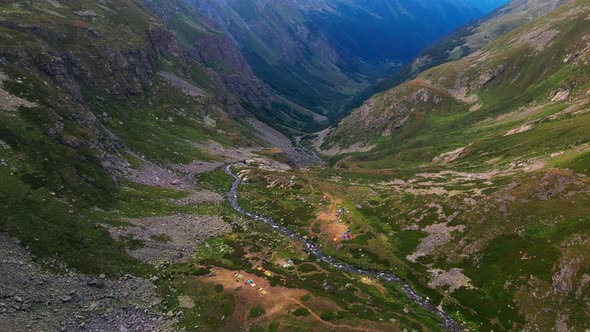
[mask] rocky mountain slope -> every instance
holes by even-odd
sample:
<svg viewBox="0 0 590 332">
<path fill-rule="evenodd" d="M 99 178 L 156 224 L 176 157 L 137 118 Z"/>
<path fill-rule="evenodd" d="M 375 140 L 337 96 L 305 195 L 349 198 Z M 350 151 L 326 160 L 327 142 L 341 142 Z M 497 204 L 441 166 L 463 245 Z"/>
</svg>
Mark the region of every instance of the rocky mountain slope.
<svg viewBox="0 0 590 332">
<path fill-rule="evenodd" d="M 588 235 L 590 196 L 589 167 L 590 7 L 586 0 L 574 0 L 539 18 L 532 19 L 489 43 L 474 46 L 470 55 L 420 73 L 416 78 L 371 98 L 335 128 L 321 132 L 315 143 L 330 163 L 324 166 L 299 137 L 292 139 L 283 134 L 315 129 L 326 118 L 292 102 L 262 75 L 235 34 L 184 0 L 47 0 L 33 1 L 13 0 L 0 2 L 0 321 L 11 331 L 88 331 L 313 330 L 440 331 L 449 319 L 468 331 L 587 330 L 590 301 L 590 264 Z M 256 4 L 276 10 L 266 24 L 293 18 L 293 39 L 307 45 L 283 43 L 289 54 L 301 55 L 301 48 L 320 51 L 327 45 L 341 57 L 363 58 L 350 40 L 333 48 L 338 29 L 328 23 L 355 24 L 357 16 L 396 13 L 387 4 L 410 6 L 405 2 L 364 2 L 341 0 L 282 2 L 216 2 L 259 17 Z M 336 61 L 338 76 L 305 77 L 304 81 L 333 89 L 360 72 L 359 66 L 348 72 Z M 236 212 L 226 198 L 244 209 L 271 218 L 285 228 L 283 234 L 246 211 Z M 364 70 L 392 59 L 385 49 L 382 58 L 365 56 Z M 398 276 L 403 282 L 386 282 L 375 273 L 357 273 L 359 268 Z M 233 178 L 223 170 L 227 162 L 244 183 L 231 192 Z M 305 100 L 307 92 L 294 85 L 286 91 Z M 294 241 L 291 231 L 313 244 L 314 252 L 302 241 Z M 318 54 L 317 73 L 329 61 Z M 321 25 L 310 27 L 307 21 L 312 15 Z M 359 75 L 357 85 L 364 86 L 369 78 Z M 275 28 L 272 32 L 285 33 L 283 23 Z M 328 110 L 322 100 L 316 111 Z M 260 32 L 247 32 L 261 40 Z"/>
<path fill-rule="evenodd" d="M 0 3 L 0 231 L 22 241 L 20 245 L 7 242 L 1 253 L 3 268 L 0 293 L 0 320 L 9 322 L 12 330 L 78 330 L 82 327 L 113 330 L 141 327 L 155 331 L 173 326 L 173 317 L 166 317 L 154 285 L 160 272 L 153 261 L 132 253 L 132 249 L 147 247 L 169 252 L 172 258 L 229 228 L 219 215 L 219 200 L 196 186 L 195 174 L 211 171 L 229 161 L 258 158 L 252 151 L 272 146 L 249 120 L 257 113 L 280 117 L 275 96 L 255 75 L 232 42 L 208 20 L 194 11 L 170 12 L 186 2 L 139 2 L 131 0 L 93 1 L 15 1 Z M 43 317 L 48 311 L 47 302 L 59 303 L 59 314 L 50 320 Z M 26 285 L 43 282 L 52 287 L 36 295 Z M 179 231 L 187 218 L 200 228 L 196 233 Z M 155 216 L 170 226 L 145 230 L 154 224 L 143 219 Z M 145 223 L 138 234 L 121 229 Z M 123 277 L 131 273 L 143 279 L 137 282 Z M 118 320 L 110 320 L 108 312 L 117 309 Z M 95 275 L 114 281 L 102 282 L 85 275 Z M 33 255 L 34 261 L 20 253 L 24 248 Z M 7 259 L 14 251 L 20 252 L 14 261 Z M 19 279 L 29 273 L 30 281 Z M 289 119 L 297 118 L 296 113 L 290 113 Z M 122 292 L 109 298 L 111 292 Z"/>
<path fill-rule="evenodd" d="M 590 196 L 590 98 L 590 6 L 587 1 L 573 0 L 501 36 L 465 58 L 435 67 L 392 89 L 374 96 L 333 129 L 320 133 L 315 143 L 319 151 L 330 158 L 332 167 L 282 174 L 252 169 L 248 174 L 250 184 L 242 198 L 256 213 L 269 213 L 284 226 L 318 243 L 327 254 L 365 269 L 391 271 L 401 276 L 447 312 L 467 331 L 584 331 L 590 327 L 586 317 L 590 303 L 590 264 L 588 235 Z"/>
<path fill-rule="evenodd" d="M 402 1 L 392 0 L 377 2 L 364 2 L 345 0 L 313 1 L 266 1 L 254 0 L 240 1 L 226 0 L 222 1 L 190 0 L 201 11 L 220 24 L 235 41 L 258 75 L 282 96 L 303 106 L 332 117 L 345 99 L 368 86 L 374 79 L 385 75 L 389 69 L 412 59 L 422 48 L 457 27 L 481 16 L 481 12 L 463 1 L 451 0 L 440 1 L 435 4 L 416 1 Z"/>
<path fill-rule="evenodd" d="M 494 118 L 508 119 L 505 125 L 522 126 L 539 129 L 543 126 L 526 125 L 532 120 L 544 123 L 542 114 L 550 109 L 562 111 L 560 104 L 582 109 L 586 99 L 587 72 L 585 38 L 587 21 L 582 10 L 579 15 L 558 14 L 569 8 L 585 8 L 576 2 L 562 7 L 549 14 L 495 40 L 477 52 L 461 60 L 448 63 L 424 72 L 414 79 L 386 92 L 374 96 L 329 133 L 323 147 L 339 146 L 344 148 L 354 143 L 374 147 L 374 157 L 379 159 L 390 155 L 397 149 L 410 150 L 403 144 L 416 144 L 414 140 L 424 134 L 430 135 L 457 128 L 465 131 L 467 127 L 475 135 L 483 124 L 489 123 L 494 125 L 487 128 L 487 139 L 496 135 L 501 136 L 505 134 L 504 127 Z M 448 134 L 442 136 L 431 150 L 432 155 L 437 152 L 436 146 L 450 146 L 443 142 L 447 137 L 451 141 L 458 138 Z M 551 114 L 544 117 L 558 123 L 567 123 L 567 117 Z M 459 138 L 474 147 L 482 137 L 468 136 Z M 505 115 L 512 113 L 516 114 L 527 109 L 528 118 Z M 428 161 L 433 158 L 422 156 L 415 161 Z M 541 118 L 531 120 L 533 112 Z"/>
<path fill-rule="evenodd" d="M 184 0 L 168 1 L 144 0 L 144 4 L 167 24 L 168 28 L 175 33 L 179 43 L 186 55 L 205 65 L 216 77 L 227 91 L 239 99 L 240 107 L 248 113 L 265 121 L 284 132 L 307 130 L 323 123 L 324 118 L 302 107 L 293 104 L 276 95 L 267 84 L 263 83 L 256 75 L 238 48 L 227 34 L 218 26 Z"/>
</svg>

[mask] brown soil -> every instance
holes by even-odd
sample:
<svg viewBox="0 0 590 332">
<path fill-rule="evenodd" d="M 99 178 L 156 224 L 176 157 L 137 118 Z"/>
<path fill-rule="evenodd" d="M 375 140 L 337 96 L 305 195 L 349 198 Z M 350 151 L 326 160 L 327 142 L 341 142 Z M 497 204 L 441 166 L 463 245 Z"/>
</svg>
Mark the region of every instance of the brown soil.
<svg viewBox="0 0 590 332">
<path fill-rule="evenodd" d="M 226 290 L 231 290 L 236 298 L 236 308 L 233 314 L 228 320 L 228 325 L 224 327 L 224 330 L 240 330 L 244 327 L 250 326 L 256 319 L 250 318 L 250 310 L 256 306 L 259 306 L 265 309 L 265 316 L 258 319 L 275 316 L 286 312 L 294 307 L 292 303 L 308 293 L 307 291 L 276 286 L 272 288 L 266 279 L 242 271 L 238 272 L 243 275 L 244 279 L 239 279 L 233 275 L 234 271 L 218 268 L 211 269 L 217 275 L 214 277 L 204 277 L 205 281 L 222 284 Z M 247 279 L 252 279 L 256 283 L 257 287 L 252 289 L 247 283 Z M 263 296 L 257 288 L 261 287 L 269 293 Z M 240 291 L 235 290 L 238 286 L 243 286 Z"/>
<path fill-rule="evenodd" d="M 329 207 L 327 207 L 317 215 L 315 220 L 311 223 L 309 228 L 309 232 L 311 236 L 318 236 L 324 243 L 328 243 L 333 242 L 334 237 L 336 237 L 340 240 L 340 236 L 350 228 L 342 222 L 336 222 L 337 218 L 336 212 L 343 202 L 340 200 L 335 200 L 330 196 L 328 196 L 331 203 Z M 320 225 L 320 235 L 313 232 L 314 227 L 318 222 Z"/>
<path fill-rule="evenodd" d="M 367 321 L 360 321 L 358 326 L 352 326 L 344 324 L 335 324 L 331 322 L 323 321 L 320 317 L 321 311 L 343 311 L 341 307 L 327 299 L 311 296 L 309 301 L 304 302 L 300 301 L 302 296 L 311 294 L 305 290 L 288 288 L 279 286 L 271 287 L 266 279 L 243 271 L 239 271 L 245 278 L 241 280 L 233 276 L 234 271 L 213 267 L 214 277 L 202 277 L 204 281 L 216 284 L 222 284 L 226 290 L 233 292 L 236 299 L 236 308 L 223 330 L 248 330 L 250 326 L 261 324 L 269 324 L 275 321 L 285 322 L 291 319 L 299 325 L 312 324 L 308 326 L 315 331 L 398 331 L 399 329 L 390 323 L 379 323 Z M 310 311 L 310 315 L 306 317 L 296 317 L 289 312 L 303 306 Z M 250 318 L 250 310 L 256 306 L 264 308 L 265 314 L 258 318 Z M 246 284 L 248 279 L 253 279 L 257 286 L 253 288 Z M 261 287 L 269 293 L 265 297 L 257 288 Z M 280 331 L 287 331 L 285 326 Z M 240 291 L 235 289 L 242 285 Z"/>
</svg>

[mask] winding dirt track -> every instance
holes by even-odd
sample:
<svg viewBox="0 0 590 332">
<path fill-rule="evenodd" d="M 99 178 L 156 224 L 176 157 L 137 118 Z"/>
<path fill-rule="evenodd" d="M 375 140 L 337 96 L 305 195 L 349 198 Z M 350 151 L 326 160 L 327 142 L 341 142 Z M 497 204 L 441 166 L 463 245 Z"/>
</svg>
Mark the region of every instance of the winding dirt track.
<svg viewBox="0 0 590 332">
<path fill-rule="evenodd" d="M 395 283 L 399 285 L 410 299 L 425 309 L 437 315 L 441 320 L 441 326 L 446 330 L 450 332 L 461 332 L 462 330 L 458 323 L 454 320 L 446 313 L 430 302 L 421 296 L 408 284 L 396 275 L 389 272 L 366 270 L 356 268 L 351 265 L 341 262 L 325 254 L 318 245 L 307 240 L 286 228 L 276 223 L 272 218 L 259 215 L 245 210 L 240 207 L 238 203 L 238 188 L 242 181 L 232 170 L 233 163 L 225 166 L 225 172 L 234 178 L 231 188 L 227 195 L 228 200 L 233 209 L 238 213 L 259 221 L 263 221 L 277 231 L 285 235 L 302 243 L 305 247 L 305 251 L 313 254 L 326 263 L 344 272 L 375 277 L 387 282 Z"/>
</svg>

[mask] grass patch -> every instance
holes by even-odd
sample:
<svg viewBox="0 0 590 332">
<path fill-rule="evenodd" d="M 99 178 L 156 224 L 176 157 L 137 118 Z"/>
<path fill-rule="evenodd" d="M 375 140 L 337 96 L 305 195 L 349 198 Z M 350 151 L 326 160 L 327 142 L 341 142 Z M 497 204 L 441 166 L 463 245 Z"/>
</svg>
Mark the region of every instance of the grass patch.
<svg viewBox="0 0 590 332">
<path fill-rule="evenodd" d="M 295 316 L 302 316 L 306 317 L 310 315 L 311 314 L 309 310 L 305 308 L 302 307 L 297 309 L 291 312 Z"/>
<path fill-rule="evenodd" d="M 250 310 L 250 314 L 249 314 L 251 318 L 257 318 L 263 316 L 265 313 L 265 309 L 259 306 L 255 306 Z"/>
</svg>

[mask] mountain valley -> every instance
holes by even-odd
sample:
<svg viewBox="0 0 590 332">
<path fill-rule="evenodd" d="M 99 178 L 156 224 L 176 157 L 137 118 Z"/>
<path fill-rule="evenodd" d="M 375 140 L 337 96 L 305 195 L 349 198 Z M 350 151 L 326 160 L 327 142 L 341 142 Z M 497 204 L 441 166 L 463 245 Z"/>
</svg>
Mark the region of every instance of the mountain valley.
<svg viewBox="0 0 590 332">
<path fill-rule="evenodd" d="M 445 0 L 432 4 L 422 1 L 305 0 L 301 1 L 233 0 L 7 0 L 0 3 L 0 319 L 8 331 L 589 331 L 590 327 L 590 3 L 586 0 Z"/>
</svg>

